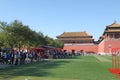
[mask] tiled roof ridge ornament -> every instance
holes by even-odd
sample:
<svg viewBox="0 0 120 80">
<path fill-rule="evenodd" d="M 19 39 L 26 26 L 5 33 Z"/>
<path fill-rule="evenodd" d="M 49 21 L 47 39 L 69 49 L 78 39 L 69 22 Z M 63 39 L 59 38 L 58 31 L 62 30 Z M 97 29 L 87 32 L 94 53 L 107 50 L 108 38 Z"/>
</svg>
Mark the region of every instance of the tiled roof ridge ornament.
<svg viewBox="0 0 120 80">
<path fill-rule="evenodd" d="M 117 24 L 117 21 L 115 19 L 113 24 Z"/>
<path fill-rule="evenodd" d="M 113 24 L 106 26 L 109 27 L 120 27 L 120 23 L 119 25 L 116 20 L 112 23 Z"/>
</svg>

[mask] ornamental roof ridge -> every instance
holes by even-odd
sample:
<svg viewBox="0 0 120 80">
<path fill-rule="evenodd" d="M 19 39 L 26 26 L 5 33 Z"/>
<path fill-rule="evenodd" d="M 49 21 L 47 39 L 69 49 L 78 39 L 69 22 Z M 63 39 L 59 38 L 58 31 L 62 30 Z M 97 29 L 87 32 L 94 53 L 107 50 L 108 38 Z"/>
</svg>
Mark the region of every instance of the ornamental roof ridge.
<svg viewBox="0 0 120 80">
<path fill-rule="evenodd" d="M 90 35 L 85 31 L 80 31 L 82 32 L 64 32 L 58 37 L 62 37 L 75 36 L 92 36 Z"/>
<path fill-rule="evenodd" d="M 109 27 L 120 27 L 120 23 L 119 25 L 116 20 L 112 23 L 113 24 L 106 26 Z"/>
</svg>

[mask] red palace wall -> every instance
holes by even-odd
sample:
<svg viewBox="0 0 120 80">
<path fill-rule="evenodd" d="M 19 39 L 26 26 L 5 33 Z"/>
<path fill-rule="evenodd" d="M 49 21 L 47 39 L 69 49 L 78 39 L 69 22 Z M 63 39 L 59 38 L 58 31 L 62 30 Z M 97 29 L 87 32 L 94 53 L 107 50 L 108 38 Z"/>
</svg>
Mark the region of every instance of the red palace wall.
<svg viewBox="0 0 120 80">
<path fill-rule="evenodd" d="M 111 53 L 112 48 L 120 48 L 120 39 L 112 39 L 110 40 L 103 40 L 99 45 L 98 49 L 98 53 Z"/>
<path fill-rule="evenodd" d="M 102 41 L 97 45 L 64 45 L 64 48 L 63 49 L 68 51 L 69 52 L 73 51 L 71 50 L 80 51 L 81 50 L 93 52 L 103 54 L 110 54 L 112 50 L 112 48 L 120 48 L 120 39 L 115 39 L 107 40 L 107 39 Z"/>
<path fill-rule="evenodd" d="M 98 46 L 96 45 L 65 45 L 64 48 L 64 50 L 68 50 L 66 51 L 71 52 L 72 50 L 79 51 L 81 50 L 94 52 L 97 53 L 98 51 Z"/>
<path fill-rule="evenodd" d="M 98 53 L 104 53 L 104 46 L 105 44 L 104 39 L 103 41 L 99 43 L 98 48 Z"/>
</svg>

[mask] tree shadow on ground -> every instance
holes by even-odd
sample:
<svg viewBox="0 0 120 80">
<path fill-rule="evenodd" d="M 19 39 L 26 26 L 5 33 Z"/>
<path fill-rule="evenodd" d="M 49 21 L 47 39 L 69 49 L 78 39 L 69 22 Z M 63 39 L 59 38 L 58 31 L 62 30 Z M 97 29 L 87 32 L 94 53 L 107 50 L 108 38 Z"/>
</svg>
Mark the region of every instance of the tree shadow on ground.
<svg viewBox="0 0 120 80">
<path fill-rule="evenodd" d="M 68 56 L 64 58 L 60 58 L 63 59 L 79 59 L 83 56 Z"/>
<path fill-rule="evenodd" d="M 12 78 L 14 78 L 20 76 L 30 76 L 43 77 L 51 75 L 51 74 L 48 70 L 50 69 L 60 67 L 58 66 L 63 65 L 70 62 L 68 61 L 55 61 L 51 60 L 49 61 L 43 61 L 30 64 L 20 65 L 8 67 L 9 68 L 0 69 L 0 78 L 5 79 L 3 80 L 8 80 Z"/>
</svg>

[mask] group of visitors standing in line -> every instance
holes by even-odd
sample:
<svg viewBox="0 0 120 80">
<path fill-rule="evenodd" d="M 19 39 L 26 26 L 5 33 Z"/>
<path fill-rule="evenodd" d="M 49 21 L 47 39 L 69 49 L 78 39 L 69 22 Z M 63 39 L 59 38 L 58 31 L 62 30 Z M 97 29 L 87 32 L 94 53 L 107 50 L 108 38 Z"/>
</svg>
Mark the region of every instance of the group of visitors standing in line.
<svg viewBox="0 0 120 80">
<path fill-rule="evenodd" d="M 13 64 L 18 65 L 19 64 L 32 63 L 34 58 L 34 60 L 37 60 L 39 59 L 37 58 L 42 56 L 42 52 L 29 51 L 23 50 L 17 51 L 19 50 L 1 50 L 0 53 L 0 63 L 3 64 Z M 38 55 L 38 53 L 39 53 L 39 54 Z"/>
<path fill-rule="evenodd" d="M 48 50 L 27 50 L 29 51 L 25 50 L 0 50 L 0 64 L 15 64 L 15 65 L 28 63 L 32 63 L 34 61 L 40 61 L 46 58 L 50 58 L 48 57 L 52 56 L 52 58 L 56 59 L 57 58 L 61 58 L 67 56 L 67 53 L 66 52 L 51 50 L 52 51 Z"/>
<path fill-rule="evenodd" d="M 68 56 L 75 56 L 76 55 L 74 51 L 70 54 L 71 53 L 68 53 L 65 49 L 64 51 L 58 50 L 26 50 L 22 49 L 24 50 L 0 50 L 0 64 L 12 64 L 16 65 L 21 64 L 31 63 L 35 61 L 39 61 L 43 60 L 47 58 L 57 59 L 58 58 L 64 58 Z"/>
</svg>

